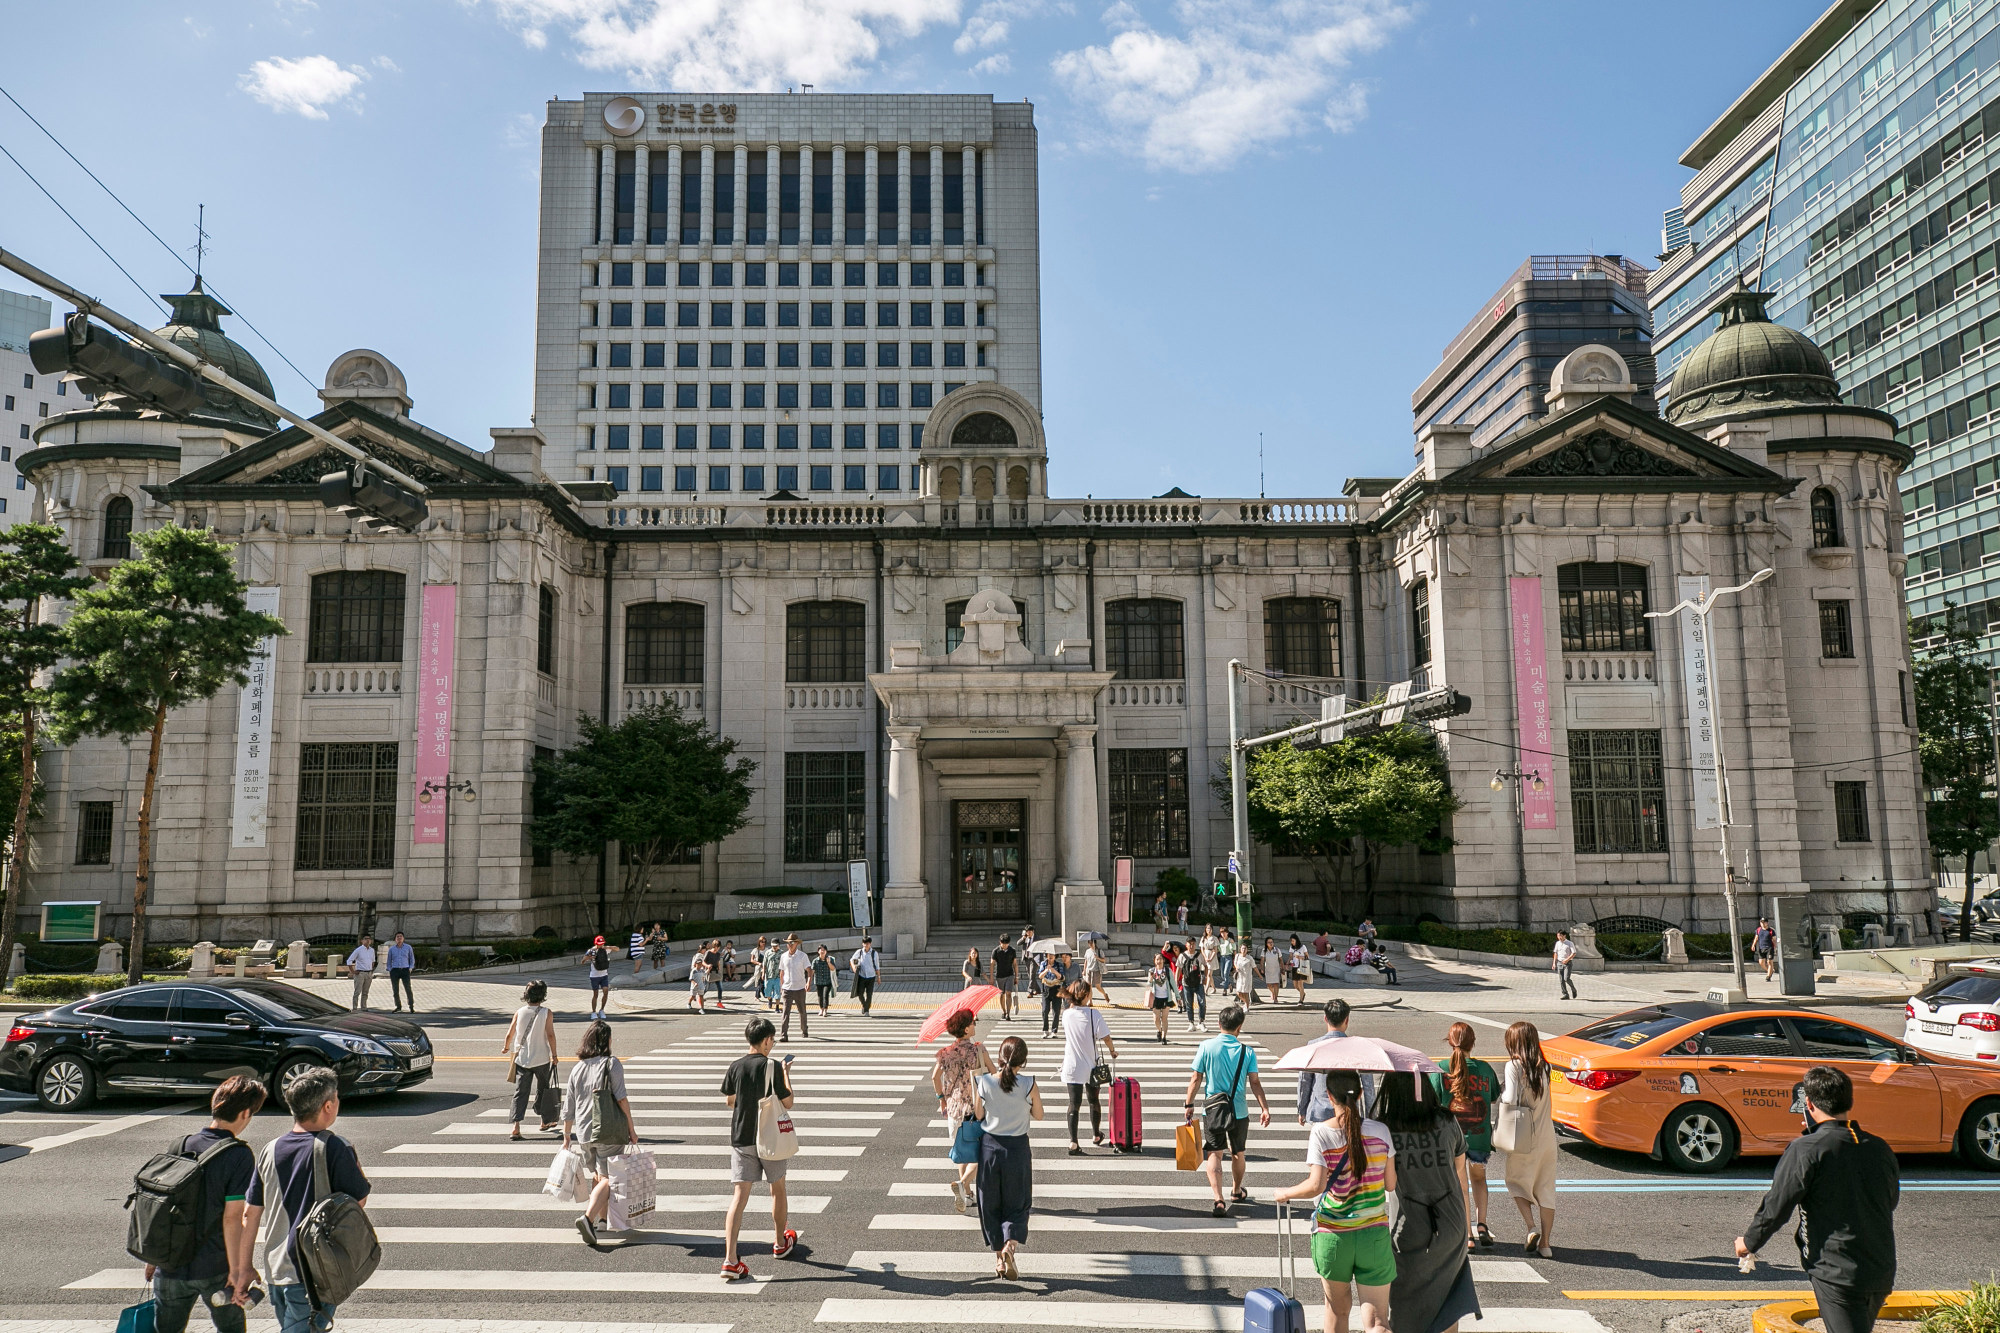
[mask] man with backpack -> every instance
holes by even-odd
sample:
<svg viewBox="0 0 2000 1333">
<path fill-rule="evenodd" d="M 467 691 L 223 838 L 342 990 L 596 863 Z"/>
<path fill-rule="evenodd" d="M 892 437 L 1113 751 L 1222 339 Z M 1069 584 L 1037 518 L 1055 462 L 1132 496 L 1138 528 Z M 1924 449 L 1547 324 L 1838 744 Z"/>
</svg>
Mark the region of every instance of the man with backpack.
<svg viewBox="0 0 2000 1333">
<path fill-rule="evenodd" d="M 337 1075 L 329 1068 L 316 1068 L 299 1075 L 284 1092 L 295 1121 L 292 1130 L 266 1146 L 247 1192 L 243 1224 L 247 1234 L 257 1234 L 267 1208 L 273 1213 L 268 1225 L 263 1228 L 259 1253 L 281 1333 L 323 1333 L 331 1325 L 337 1301 L 311 1295 L 299 1263 L 300 1228 L 321 1201 L 343 1197 L 364 1208 L 371 1187 L 362 1172 L 353 1146 L 330 1131 L 340 1110 Z M 314 1274 L 316 1283 L 338 1275 Z"/>
<path fill-rule="evenodd" d="M 760 1152 L 759 1133 L 760 1104 L 766 1096 L 775 1097 L 787 1112 L 793 1106 L 794 1092 L 789 1071 L 791 1056 L 775 1062 L 770 1055 L 776 1030 L 767 1018 L 755 1017 L 746 1025 L 745 1038 L 750 1052 L 729 1065 L 720 1088 L 730 1109 L 732 1198 L 726 1215 L 725 1256 L 720 1275 L 728 1282 L 750 1278 L 750 1268 L 738 1256 L 738 1237 L 754 1184 L 761 1179 L 770 1183 L 774 1237 L 773 1256 L 782 1259 L 794 1254 L 800 1233 L 787 1227 L 786 1158 L 768 1159 Z"/>
<path fill-rule="evenodd" d="M 1249 1119 L 1246 1089 L 1258 1099 L 1261 1126 L 1268 1127 L 1271 1119 L 1269 1104 L 1259 1078 L 1256 1053 L 1238 1038 L 1247 1013 L 1240 1004 L 1231 1004 L 1217 1015 L 1221 1034 L 1201 1044 L 1194 1057 L 1184 1110 L 1192 1117 L 1200 1095 L 1206 1171 L 1214 1195 L 1213 1212 L 1216 1217 L 1228 1216 L 1231 1202 L 1246 1202 L 1250 1199 L 1245 1184 Z M 1229 1201 L 1225 1201 L 1221 1181 L 1221 1164 L 1224 1154 L 1231 1156 L 1233 1189 Z"/>
<path fill-rule="evenodd" d="M 605 1008 L 608 1004 L 610 983 L 609 966 L 609 953 L 604 936 L 598 934 L 584 958 L 591 995 L 589 1018 L 594 1021 L 603 1021 Z"/>
<path fill-rule="evenodd" d="M 128 1248 L 136 1256 L 149 1259 L 143 1272 L 153 1284 L 157 1333 L 183 1333 L 197 1300 L 206 1305 L 212 1325 L 222 1333 L 244 1333 L 246 1294 L 253 1281 L 251 1233 L 243 1227 L 246 1194 L 256 1172 L 255 1152 L 240 1138 L 267 1097 L 262 1083 L 240 1074 L 222 1082 L 211 1097 L 211 1120 L 206 1128 L 183 1140 L 174 1151 L 148 1163 L 136 1182 Z"/>
</svg>

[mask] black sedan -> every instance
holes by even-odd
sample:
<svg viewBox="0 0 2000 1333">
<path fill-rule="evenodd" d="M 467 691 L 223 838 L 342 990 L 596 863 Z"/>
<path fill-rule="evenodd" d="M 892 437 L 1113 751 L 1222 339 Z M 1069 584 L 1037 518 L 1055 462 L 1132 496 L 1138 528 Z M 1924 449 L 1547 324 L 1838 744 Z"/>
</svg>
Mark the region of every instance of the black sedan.
<svg viewBox="0 0 2000 1333">
<path fill-rule="evenodd" d="M 101 1094 L 124 1093 L 206 1097 L 219 1082 L 235 1074 L 252 1074 L 280 1092 L 310 1068 L 332 1068 L 338 1075 L 342 1097 L 393 1091 L 430 1079 L 434 1056 L 429 1038 L 417 1023 L 389 1015 L 352 1011 L 302 989 L 266 980 L 148 984 L 122 988 L 15 1020 L 0 1050 L 0 1087 L 35 1094 L 44 1108 L 59 1112 L 80 1111 Z"/>
</svg>

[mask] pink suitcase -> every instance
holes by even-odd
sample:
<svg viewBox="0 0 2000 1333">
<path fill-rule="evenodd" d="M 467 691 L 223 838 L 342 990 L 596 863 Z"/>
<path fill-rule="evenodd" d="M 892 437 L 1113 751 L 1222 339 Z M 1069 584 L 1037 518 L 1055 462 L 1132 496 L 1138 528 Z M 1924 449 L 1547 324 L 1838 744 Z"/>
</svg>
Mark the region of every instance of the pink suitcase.
<svg viewBox="0 0 2000 1333">
<path fill-rule="evenodd" d="M 1140 1152 L 1143 1146 L 1143 1121 L 1141 1092 L 1138 1080 L 1130 1077 L 1115 1077 L 1109 1085 L 1110 1101 L 1110 1143 L 1115 1150 L 1125 1152 Z"/>
</svg>

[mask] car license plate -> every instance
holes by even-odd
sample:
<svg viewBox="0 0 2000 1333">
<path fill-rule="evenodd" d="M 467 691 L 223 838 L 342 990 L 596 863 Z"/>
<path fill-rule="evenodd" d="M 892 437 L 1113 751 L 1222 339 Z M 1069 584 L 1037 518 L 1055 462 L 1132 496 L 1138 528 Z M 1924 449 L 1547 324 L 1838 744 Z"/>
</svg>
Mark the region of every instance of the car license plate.
<svg viewBox="0 0 2000 1333">
<path fill-rule="evenodd" d="M 411 1070 L 421 1070 L 431 1068 L 434 1056 L 429 1053 L 412 1057 L 411 1062 Z"/>
<path fill-rule="evenodd" d="M 1951 1036 L 1955 1034 L 1955 1024 L 1927 1021 L 1921 1021 L 1922 1030 L 1929 1034 L 1943 1036 Z"/>
</svg>

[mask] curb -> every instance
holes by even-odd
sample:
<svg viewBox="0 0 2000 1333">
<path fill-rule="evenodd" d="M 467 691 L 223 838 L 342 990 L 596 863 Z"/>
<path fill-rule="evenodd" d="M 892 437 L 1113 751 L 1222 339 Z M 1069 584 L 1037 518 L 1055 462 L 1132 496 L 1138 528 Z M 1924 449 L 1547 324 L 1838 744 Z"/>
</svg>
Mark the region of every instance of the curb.
<svg viewBox="0 0 2000 1333">
<path fill-rule="evenodd" d="M 1963 1303 L 1971 1294 L 1967 1291 L 1909 1291 L 1891 1293 L 1877 1317 L 1877 1321 L 1916 1322 L 1941 1306 Z M 1752 1333 L 1811 1333 L 1803 1327 L 1805 1321 L 1819 1316 L 1816 1297 L 1775 1302 L 1752 1311 Z"/>
</svg>

